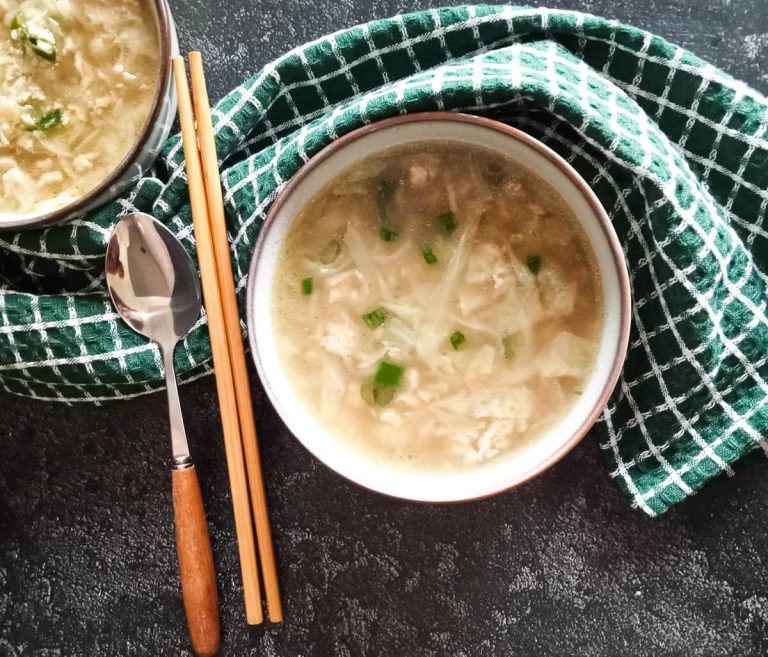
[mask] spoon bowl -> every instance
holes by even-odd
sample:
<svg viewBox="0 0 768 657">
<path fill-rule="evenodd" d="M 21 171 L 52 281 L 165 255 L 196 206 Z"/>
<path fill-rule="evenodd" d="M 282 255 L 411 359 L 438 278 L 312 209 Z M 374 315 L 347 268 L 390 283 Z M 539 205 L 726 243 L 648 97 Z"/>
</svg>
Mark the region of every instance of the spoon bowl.
<svg viewBox="0 0 768 657">
<path fill-rule="evenodd" d="M 191 258 L 176 237 L 162 224 L 143 212 L 124 216 L 114 228 L 108 247 L 106 264 L 107 282 L 112 300 L 119 314 L 133 330 L 158 343 L 163 350 L 170 349 L 191 329 L 200 314 L 201 304 L 200 286 Z"/>
</svg>

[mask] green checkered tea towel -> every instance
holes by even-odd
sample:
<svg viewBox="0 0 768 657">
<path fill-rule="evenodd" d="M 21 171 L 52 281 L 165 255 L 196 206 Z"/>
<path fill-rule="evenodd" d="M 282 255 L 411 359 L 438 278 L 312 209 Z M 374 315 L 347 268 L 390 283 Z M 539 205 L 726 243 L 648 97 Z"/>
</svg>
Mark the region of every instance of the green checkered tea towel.
<svg viewBox="0 0 768 657">
<path fill-rule="evenodd" d="M 583 13 L 504 6 L 465 6 L 392 17 L 332 34 L 287 53 L 227 95 L 213 110 L 237 284 L 242 296 L 249 258 L 260 226 L 276 194 L 310 157 L 336 138 L 364 124 L 401 113 L 434 110 L 473 112 L 499 119 L 527 131 L 563 155 L 593 187 L 612 218 L 628 258 L 635 301 L 630 350 L 620 382 L 597 428 L 612 473 L 635 507 L 653 516 L 689 495 L 755 448 L 768 452 L 764 434 L 768 425 L 768 326 L 765 291 L 768 280 L 768 226 L 764 226 L 768 201 L 768 101 L 761 95 L 693 55 L 647 32 Z M 103 258 L 111 227 L 123 212 L 148 211 L 166 223 L 192 252 L 194 245 L 180 142 L 177 135 L 168 141 L 160 161 L 129 194 L 66 226 L 0 236 L 0 386 L 5 392 L 54 401 L 101 401 L 144 394 L 161 387 L 161 363 L 157 349 L 123 325 L 111 307 L 104 287 Z M 176 367 L 186 381 L 210 372 L 210 352 L 205 322 L 202 318 L 176 351 Z"/>
</svg>

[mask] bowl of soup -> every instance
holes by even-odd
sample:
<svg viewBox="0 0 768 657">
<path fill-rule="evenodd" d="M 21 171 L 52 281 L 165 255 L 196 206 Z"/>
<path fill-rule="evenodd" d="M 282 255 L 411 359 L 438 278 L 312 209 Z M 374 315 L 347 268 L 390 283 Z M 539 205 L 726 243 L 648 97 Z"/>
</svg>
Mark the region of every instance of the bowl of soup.
<svg viewBox="0 0 768 657">
<path fill-rule="evenodd" d="M 247 318 L 252 355 L 268 396 L 290 431 L 318 458 L 344 477 L 373 490 L 401 498 L 431 502 L 451 502 L 485 497 L 516 486 L 548 468 L 571 449 L 598 419 L 617 381 L 626 352 L 630 322 L 630 287 L 623 253 L 608 216 L 585 181 L 558 154 L 525 133 L 489 119 L 450 113 L 428 113 L 397 117 L 366 126 L 335 141 L 308 162 L 275 200 L 259 236 L 248 275 Z"/>
<path fill-rule="evenodd" d="M 166 0 L 0 0 L 0 230 L 39 227 L 76 217 L 122 193 L 152 165 L 169 134 L 176 110 L 176 101 L 171 78 L 170 57 L 178 50 L 174 26 Z"/>
</svg>

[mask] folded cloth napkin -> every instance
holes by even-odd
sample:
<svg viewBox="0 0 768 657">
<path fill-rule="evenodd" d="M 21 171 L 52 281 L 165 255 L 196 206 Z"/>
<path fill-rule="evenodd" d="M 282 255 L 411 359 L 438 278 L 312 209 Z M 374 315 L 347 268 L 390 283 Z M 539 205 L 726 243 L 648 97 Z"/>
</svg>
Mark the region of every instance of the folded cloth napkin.
<svg viewBox="0 0 768 657">
<path fill-rule="evenodd" d="M 614 221 L 630 266 L 634 300 L 631 347 L 621 379 L 597 428 L 613 476 L 636 508 L 652 516 L 665 511 L 756 448 L 768 451 L 764 436 L 768 422 L 768 325 L 765 296 L 768 273 L 768 227 L 763 227 L 768 203 L 768 101 L 758 93 L 686 51 L 642 30 L 577 12 L 497 6 L 461 6 L 379 20 L 326 36 L 287 53 L 227 95 L 213 110 L 237 284 L 242 300 L 248 263 L 256 235 L 274 197 L 307 160 L 334 139 L 362 125 L 396 114 L 429 110 L 465 111 L 493 117 L 528 131 L 564 156 L 591 185 Z M 120 215 L 137 209 L 156 215 L 195 252 L 179 136 L 168 141 L 159 162 L 129 194 L 76 221 L 46 230 L 0 235 L 0 389 L 53 402 L 100 401 L 139 395 L 161 388 L 162 368 L 157 349 L 123 325 L 111 308 L 104 285 L 103 258 L 110 229 Z M 175 364 L 183 379 L 190 380 L 212 371 L 204 317 L 176 350 Z"/>
</svg>

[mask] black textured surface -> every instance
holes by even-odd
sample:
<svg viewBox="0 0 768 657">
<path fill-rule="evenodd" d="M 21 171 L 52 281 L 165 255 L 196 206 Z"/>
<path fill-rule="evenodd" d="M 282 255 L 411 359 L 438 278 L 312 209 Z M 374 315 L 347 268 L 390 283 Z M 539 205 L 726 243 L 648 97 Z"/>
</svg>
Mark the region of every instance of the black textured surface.
<svg viewBox="0 0 768 657">
<path fill-rule="evenodd" d="M 768 654 L 768 536 L 764 528 L 768 495 L 767 464 L 760 459 L 733 479 L 720 481 L 659 520 L 648 521 L 631 511 L 610 482 L 594 441 L 588 438 L 555 468 L 519 490 L 479 503 L 440 507 L 410 504 L 381 497 L 348 484 L 314 460 L 287 432 L 255 382 L 254 389 L 286 614 L 285 624 L 248 629 L 244 623 L 237 556 L 213 381 L 208 379 L 181 388 L 182 402 L 207 505 L 222 600 L 223 655 L 310 657 L 374 655 L 403 656 L 706 656 Z M 190 655 L 179 591 L 172 522 L 165 398 L 158 395 L 103 407 L 46 405 L 0 397 L 0 657 Z M 215 98 L 289 47 L 356 22 L 424 6 L 414 1 L 326 0 L 289 2 L 237 0 L 177 0 L 173 3 L 183 51 L 199 47 L 208 57 L 210 94 Z M 549 3 L 608 15 L 653 30 L 693 50 L 764 92 L 768 89 L 768 6 L 765 0 L 586 0 Z"/>
</svg>

